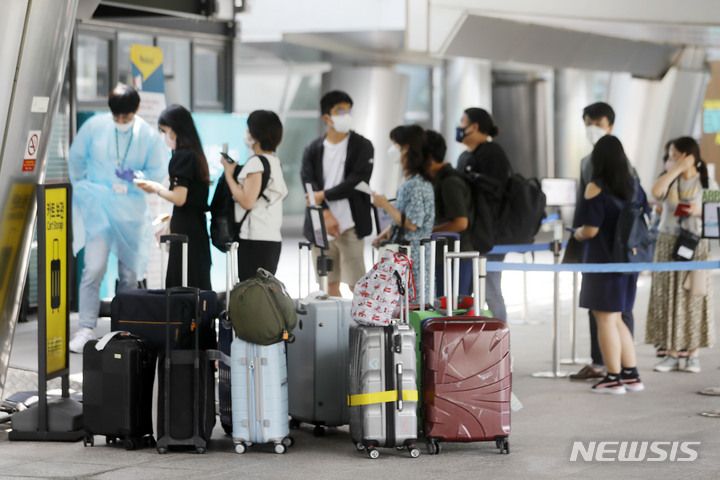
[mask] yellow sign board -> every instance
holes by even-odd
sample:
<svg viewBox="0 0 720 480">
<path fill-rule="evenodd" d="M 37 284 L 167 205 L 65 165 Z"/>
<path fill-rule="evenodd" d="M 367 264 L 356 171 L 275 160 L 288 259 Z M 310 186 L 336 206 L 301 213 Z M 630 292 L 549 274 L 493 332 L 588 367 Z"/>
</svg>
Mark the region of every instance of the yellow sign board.
<svg viewBox="0 0 720 480">
<path fill-rule="evenodd" d="M 162 51 L 159 47 L 155 47 L 140 45 L 132 45 L 130 52 L 130 57 L 132 64 L 136 66 L 141 73 L 143 82 L 149 78 L 163 63 Z"/>
<path fill-rule="evenodd" d="M 64 188 L 47 188 L 45 192 L 44 217 L 45 278 L 40 280 L 45 282 L 46 330 L 46 356 L 47 374 L 51 374 L 66 368 L 67 326 L 67 284 L 68 260 L 67 256 L 68 222 L 69 215 L 68 208 L 68 190 Z"/>
<path fill-rule="evenodd" d="M 6 306 L 10 300 L 7 295 L 14 290 L 9 288 L 12 275 L 16 268 L 19 248 L 28 214 L 33 199 L 34 183 L 15 183 L 10 188 L 7 201 L 5 203 L 5 209 L 2 213 L 0 223 L 0 301 Z"/>
</svg>

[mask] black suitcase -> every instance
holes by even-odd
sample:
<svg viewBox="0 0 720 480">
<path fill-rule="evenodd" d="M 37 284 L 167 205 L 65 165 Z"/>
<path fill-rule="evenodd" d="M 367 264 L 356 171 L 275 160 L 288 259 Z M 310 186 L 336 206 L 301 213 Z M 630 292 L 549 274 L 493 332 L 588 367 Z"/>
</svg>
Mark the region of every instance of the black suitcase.
<svg viewBox="0 0 720 480">
<path fill-rule="evenodd" d="M 83 415 L 84 427 L 87 434 L 84 439 L 84 445 L 94 445 L 94 435 L 106 435 L 106 443 L 114 443 L 118 440 L 122 441 L 126 449 L 132 450 L 140 446 L 154 446 L 152 419 L 152 400 L 156 355 L 154 350 L 145 340 L 124 332 L 113 332 L 113 335 L 100 351 L 95 347 L 108 338 L 86 342 L 83 352 Z"/>
<path fill-rule="evenodd" d="M 166 329 L 166 290 L 151 290 L 137 289 L 118 292 L 111 304 L 111 331 L 127 331 L 150 341 L 158 353 L 165 349 Z M 193 349 L 193 340 L 192 323 L 195 311 L 195 295 L 191 293 L 172 294 L 170 301 L 171 349 Z M 201 291 L 200 296 L 201 318 L 198 329 L 199 337 L 199 345 L 202 350 L 218 348 L 214 326 L 217 310 L 217 294 L 212 291 Z"/>
<path fill-rule="evenodd" d="M 199 453 L 205 453 L 215 422 L 215 385 L 214 362 L 210 361 L 207 352 L 201 350 L 199 343 L 199 330 L 191 325 L 192 337 L 194 345 L 189 349 L 172 349 L 171 328 L 171 319 L 169 314 L 166 319 L 166 333 L 165 348 L 158 364 L 158 388 L 157 449 L 159 453 L 166 453 L 169 447 L 179 446 L 192 447 Z M 195 298 L 195 318 L 199 319 L 201 315 L 201 292 L 197 288 L 175 287 L 165 290 L 167 304 L 171 303 L 172 297 L 190 292 Z"/>
<path fill-rule="evenodd" d="M 192 349 L 194 345 L 193 334 L 196 304 L 194 290 L 173 294 L 170 298 L 166 298 L 165 282 L 163 277 L 162 289 L 153 290 L 145 289 L 126 290 L 117 293 L 111 304 L 111 331 L 127 331 L 146 339 L 152 343 L 158 353 L 165 351 L 167 309 L 169 304 L 170 318 L 170 349 Z M 217 339 L 215 331 L 215 319 L 217 315 L 217 294 L 213 291 L 200 291 L 200 304 L 201 320 L 196 323 L 198 327 L 200 349 L 204 350 L 217 348 Z M 165 271 L 165 264 L 171 243 L 182 243 L 183 286 L 187 286 L 187 253 L 188 239 L 187 235 L 170 234 L 161 236 L 161 245 L 163 252 L 161 259 L 161 271 Z"/>
</svg>

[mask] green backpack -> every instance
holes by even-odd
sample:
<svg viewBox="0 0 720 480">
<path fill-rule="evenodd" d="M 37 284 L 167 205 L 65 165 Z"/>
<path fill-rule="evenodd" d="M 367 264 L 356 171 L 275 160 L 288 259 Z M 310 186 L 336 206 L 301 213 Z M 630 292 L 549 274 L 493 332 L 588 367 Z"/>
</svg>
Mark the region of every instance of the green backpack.
<svg viewBox="0 0 720 480">
<path fill-rule="evenodd" d="M 230 293 L 229 316 L 236 336 L 243 340 L 260 345 L 269 345 L 282 341 L 292 342 L 294 338 L 292 332 L 298 322 L 294 302 L 285 290 L 285 286 L 266 270 L 259 268 L 253 277 L 236 285 Z"/>
</svg>

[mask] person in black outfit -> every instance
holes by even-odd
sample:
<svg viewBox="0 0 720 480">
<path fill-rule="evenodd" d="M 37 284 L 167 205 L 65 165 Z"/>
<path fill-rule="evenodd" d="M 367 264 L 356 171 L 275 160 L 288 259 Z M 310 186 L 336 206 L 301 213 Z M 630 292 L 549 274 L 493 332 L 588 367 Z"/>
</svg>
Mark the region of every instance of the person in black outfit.
<svg viewBox="0 0 720 480">
<path fill-rule="evenodd" d="M 469 186 L 465 179 L 449 163 L 444 160 L 447 147 L 445 141 L 440 133 L 432 130 L 427 130 L 426 135 L 428 154 L 431 160 L 429 171 L 434 181 L 435 203 L 436 212 L 435 219 L 436 224 L 433 228 L 433 233 L 442 232 L 451 232 L 460 234 L 460 247 L 463 252 L 473 250 L 471 231 L 471 221 L 473 217 L 473 209 L 472 194 Z M 472 261 L 465 260 L 460 263 L 459 286 L 459 295 L 471 295 L 472 277 Z M 444 295 L 444 286 L 442 280 L 444 276 L 444 263 L 441 258 L 437 256 L 436 267 L 436 290 L 438 296 Z"/>
<path fill-rule="evenodd" d="M 360 182 L 369 183 L 373 167 L 374 150 L 371 142 L 351 129 L 351 112 L 353 101 L 347 93 L 338 90 L 329 92 L 322 97 L 320 104 L 323 121 L 327 128 L 327 133 L 313 140 L 304 151 L 301 170 L 301 181 L 312 186 L 315 204 L 323 206 L 324 220 L 330 241 L 327 255 L 333 260 L 333 268 L 328 275 L 328 295 L 340 296 L 340 283 L 344 282 L 353 290 L 355 284 L 364 274 L 366 270 L 363 256 L 364 248 L 363 238 L 373 232 L 370 196 L 355 189 Z M 312 243 L 313 231 L 309 216 L 306 216 L 303 234 Z M 319 253 L 314 249 L 315 256 Z"/>
<path fill-rule="evenodd" d="M 188 286 L 211 291 L 210 271 L 211 261 L 206 216 L 209 187 L 209 174 L 208 167 L 199 136 L 190 112 L 180 105 L 172 105 L 163 111 L 159 117 L 158 124 L 166 144 L 172 151 L 172 156 L 168 167 L 170 180 L 169 190 L 157 182 L 137 180 L 136 184 L 148 193 L 154 193 L 171 202 L 174 206 L 170 223 L 170 232 L 189 236 L 188 253 Z M 171 244 L 166 280 L 166 287 L 180 286 L 182 282 L 182 249 L 180 244 Z"/>
<path fill-rule="evenodd" d="M 583 120 L 585 124 L 587 138 L 590 144 L 594 147 L 598 140 L 604 136 L 612 133 L 615 117 L 615 113 L 611 106 L 604 102 L 596 102 L 585 107 L 583 111 Z M 606 373 L 604 362 L 598 339 L 597 324 L 593 311 L 588 309 L 590 340 L 591 363 L 584 366 L 581 370 L 570 375 L 570 380 L 583 380 L 603 378 Z M 577 228 L 581 226 L 578 218 L 579 206 L 584 196 L 587 185 L 592 181 L 593 173 L 593 167 L 590 153 L 581 160 L 580 170 L 581 172 L 578 184 L 575 218 L 573 220 L 573 227 Z M 622 312 L 622 318 L 632 335 L 634 331 L 634 318 L 632 310 Z M 637 174 L 628 162 L 628 167 L 632 172 L 633 176 L 637 178 Z"/>
<path fill-rule="evenodd" d="M 572 238 L 580 242 L 588 242 L 583 254 L 583 263 L 610 263 L 620 209 L 615 201 L 621 201 L 624 209 L 636 194 L 636 199 L 644 208 L 646 213 L 650 213 L 645 193 L 633 174 L 621 143 L 615 136 L 605 135 L 598 140 L 591 155 L 592 171 L 591 181 L 587 186 L 576 216 L 579 225 Z M 608 371 L 602 380 L 591 388 L 594 393 L 623 394 L 627 391 L 639 391 L 644 389 L 637 370 L 637 362 L 632 333 L 622 318 L 622 312 L 633 311 L 638 273 L 587 273 L 583 275 L 579 302 L 581 307 L 591 309 L 597 323 L 599 344 Z"/>
<path fill-rule="evenodd" d="M 502 147 L 492 140 L 499 134 L 499 129 L 490 114 L 484 109 L 473 107 L 465 110 L 459 125 L 456 129 L 456 140 L 467 147 L 467 151 L 462 153 L 458 160 L 457 169 L 462 172 L 471 171 L 486 175 L 498 181 L 500 185 L 506 185 L 511 175 L 511 168 L 510 163 Z M 501 289 L 501 272 L 488 272 L 486 278 L 486 302 L 494 317 L 508 321 L 505 303 Z M 504 261 L 504 254 L 487 255 L 487 261 Z M 500 201 L 497 206 L 499 210 Z"/>
</svg>

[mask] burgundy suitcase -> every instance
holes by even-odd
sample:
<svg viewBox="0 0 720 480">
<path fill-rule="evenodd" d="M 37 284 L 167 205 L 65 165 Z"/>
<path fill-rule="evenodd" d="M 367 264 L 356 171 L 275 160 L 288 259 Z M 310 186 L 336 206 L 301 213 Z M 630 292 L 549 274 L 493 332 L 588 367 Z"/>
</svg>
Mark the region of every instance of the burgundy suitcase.
<svg viewBox="0 0 720 480">
<path fill-rule="evenodd" d="M 440 442 L 461 442 L 494 441 L 501 452 L 509 453 L 511 378 L 510 338 L 508 325 L 503 320 L 485 317 L 449 316 L 430 319 L 423 324 L 422 337 L 424 404 L 424 433 L 428 442 L 428 452 L 435 455 L 441 451 Z M 479 261 L 477 252 L 464 252 L 459 254 L 463 258 L 473 255 L 474 271 L 478 272 Z M 474 298 L 483 298 L 476 281 Z M 449 254 L 449 260 L 457 254 Z M 476 279 L 480 276 L 474 273 Z"/>
</svg>

